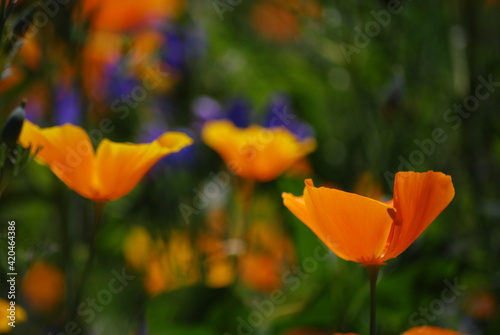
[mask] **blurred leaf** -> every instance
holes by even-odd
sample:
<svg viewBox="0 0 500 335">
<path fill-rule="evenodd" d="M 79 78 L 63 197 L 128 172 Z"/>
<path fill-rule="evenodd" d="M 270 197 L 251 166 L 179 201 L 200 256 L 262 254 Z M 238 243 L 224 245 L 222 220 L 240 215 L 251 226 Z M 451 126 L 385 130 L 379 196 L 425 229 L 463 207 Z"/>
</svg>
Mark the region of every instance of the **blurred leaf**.
<svg viewBox="0 0 500 335">
<path fill-rule="evenodd" d="M 172 334 L 199 335 L 206 335 L 219 334 L 227 330 L 236 329 L 238 316 L 242 316 L 246 314 L 245 309 L 242 303 L 234 294 L 230 288 L 226 288 L 214 289 L 202 286 L 192 286 L 165 293 L 151 299 L 148 305 L 146 317 L 148 330 L 151 335 L 161 334 L 165 334 L 165 330 L 174 330 Z"/>
</svg>

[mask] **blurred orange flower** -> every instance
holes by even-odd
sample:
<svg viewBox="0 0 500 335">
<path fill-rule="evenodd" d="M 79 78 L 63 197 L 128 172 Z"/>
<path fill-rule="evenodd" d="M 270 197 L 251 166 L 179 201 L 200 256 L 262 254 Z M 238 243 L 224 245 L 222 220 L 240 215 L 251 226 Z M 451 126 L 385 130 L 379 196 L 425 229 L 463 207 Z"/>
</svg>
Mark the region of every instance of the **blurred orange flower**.
<svg viewBox="0 0 500 335">
<path fill-rule="evenodd" d="M 261 181 L 269 181 L 277 177 L 290 167 L 315 149 L 316 143 L 314 139 L 310 138 L 300 141 L 289 131 L 283 128 L 267 128 L 256 125 L 243 129 L 237 127 L 228 120 L 218 120 L 205 123 L 202 132 L 203 141 L 210 147 L 219 153 L 233 172 L 244 178 Z"/>
<path fill-rule="evenodd" d="M 210 287 L 224 287 L 232 284 L 237 277 L 247 287 L 260 292 L 270 292 L 283 286 L 282 275 L 295 261 L 295 251 L 291 240 L 278 217 L 279 206 L 274 202 L 272 197 L 256 193 L 252 203 L 252 214 L 251 223 L 248 230 L 241 239 L 229 239 L 228 224 L 233 223 L 228 217 L 226 210 L 216 207 L 209 210 L 206 217 L 205 226 L 197 239 L 197 245 L 205 271 L 205 284 Z"/>
<path fill-rule="evenodd" d="M 129 233 L 124 243 L 124 254 L 128 264 L 136 271 L 143 275 L 143 281 L 145 289 L 153 296 L 165 292 L 196 283 L 200 278 L 198 267 L 196 254 L 193 248 L 188 233 L 184 231 L 177 231 L 171 232 L 167 241 L 153 239 L 146 229 L 142 227 L 135 227 Z"/>
<path fill-rule="evenodd" d="M 34 309 L 40 312 L 52 312 L 62 303 L 66 295 L 65 277 L 62 271 L 53 265 L 45 261 L 36 261 L 30 268 L 23 279 L 21 291 L 28 304 Z"/>
<path fill-rule="evenodd" d="M 0 299 L 0 333 L 7 333 L 11 331 L 16 328 L 9 325 L 9 322 L 11 322 L 10 315 L 11 315 L 9 309 L 12 309 L 10 302 L 1 298 Z M 21 322 L 25 322 L 27 319 L 27 314 L 25 310 L 17 304 L 15 306 L 15 320 L 16 324 Z"/>
<path fill-rule="evenodd" d="M 142 81 L 144 88 L 158 92 L 166 92 L 175 84 L 178 79 L 170 69 L 158 59 L 158 51 L 165 42 L 165 37 L 161 32 L 153 30 L 142 30 L 128 36 L 115 32 L 96 30 L 88 34 L 82 53 L 82 59 L 84 71 L 83 75 L 84 87 L 87 94 L 97 101 L 101 101 L 106 97 L 107 87 L 111 84 L 105 70 L 120 62 L 126 65 L 126 69 L 132 77 Z"/>
<path fill-rule="evenodd" d="M 403 333 L 402 335 L 467 335 L 456 331 L 440 328 L 432 326 L 418 326 L 420 327 L 415 327 Z"/>
<path fill-rule="evenodd" d="M 383 189 L 381 184 L 373 175 L 370 171 L 364 171 L 359 177 L 354 187 L 354 193 L 367 197 L 377 200 L 381 200 L 384 194 Z"/>
<path fill-rule="evenodd" d="M 285 43 L 292 42 L 300 35 L 300 19 L 307 17 L 318 18 L 321 14 L 321 8 L 316 1 L 308 0 L 309 1 L 297 0 L 261 0 L 256 2 L 252 10 L 250 20 L 253 27 L 260 35 L 269 40 L 274 42 Z"/>
<path fill-rule="evenodd" d="M 19 140 L 24 147 L 31 145 L 33 152 L 40 148 L 36 159 L 41 163 L 49 166 L 53 173 L 58 177 L 69 187 L 84 197 L 100 202 L 118 199 L 129 193 L 152 166 L 164 156 L 178 151 L 192 143 L 192 139 L 183 133 L 169 132 L 165 133 L 153 142 L 146 144 L 118 143 L 105 139 L 100 143 L 95 153 L 89 137 L 82 128 L 70 124 L 42 129 L 28 121 L 25 121 Z"/>
<path fill-rule="evenodd" d="M 477 319 L 486 320 L 494 318 L 497 312 L 498 308 L 497 304 L 497 300 L 494 293 L 486 290 L 481 290 L 483 291 L 473 292 L 467 297 L 466 302 L 465 309 L 468 314 Z"/>
<path fill-rule="evenodd" d="M 185 4 L 185 0 L 144 0 L 140 1 L 132 0 L 122 0 L 119 2 L 112 0 L 84 0 L 82 3 L 82 10 L 85 18 L 90 18 L 92 28 L 97 29 L 115 31 L 121 31 L 144 27 L 146 25 L 152 26 L 165 20 L 175 18 L 183 12 Z"/>
<path fill-rule="evenodd" d="M 440 328 L 432 326 L 418 326 L 420 327 L 415 327 L 403 333 L 402 335 L 465 335 L 467 334 L 460 333 L 452 330 Z M 335 333 L 332 335 L 357 335 L 359 334 L 353 333 Z"/>
<path fill-rule="evenodd" d="M 321 330 L 313 328 L 304 328 L 300 327 L 302 328 L 296 328 L 285 333 L 282 335 L 331 335 L 331 332 L 325 330 Z M 351 334 L 333 334 L 336 335 L 351 335 Z M 357 334 L 353 334 L 352 335 L 356 335 Z"/>
<path fill-rule="evenodd" d="M 410 246 L 413 242 L 452 200 L 454 196 L 454 188 L 450 176 L 437 172 L 429 171 L 425 173 L 407 172 L 398 172 L 395 177 L 394 188 L 394 199 L 388 203 L 378 201 L 352 193 L 324 187 L 316 188 L 310 178 L 305 181 L 306 185 L 303 196 L 297 197 L 287 193 L 282 194 L 285 206 L 314 232 L 330 249 L 343 259 L 358 262 L 364 265 L 381 265 L 387 260 L 396 257 Z"/>
</svg>

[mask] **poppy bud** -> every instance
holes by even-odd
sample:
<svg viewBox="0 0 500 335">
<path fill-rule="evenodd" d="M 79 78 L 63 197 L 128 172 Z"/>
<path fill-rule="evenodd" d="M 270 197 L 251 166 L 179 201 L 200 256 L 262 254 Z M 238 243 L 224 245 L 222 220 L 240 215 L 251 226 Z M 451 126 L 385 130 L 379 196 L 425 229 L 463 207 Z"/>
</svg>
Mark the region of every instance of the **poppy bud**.
<svg viewBox="0 0 500 335">
<path fill-rule="evenodd" d="M 4 125 L 0 134 L 0 142 L 5 143 L 9 146 L 15 146 L 18 138 L 21 132 L 25 117 L 25 108 L 26 102 L 22 101 L 20 105 L 13 111 L 7 119 Z"/>
</svg>

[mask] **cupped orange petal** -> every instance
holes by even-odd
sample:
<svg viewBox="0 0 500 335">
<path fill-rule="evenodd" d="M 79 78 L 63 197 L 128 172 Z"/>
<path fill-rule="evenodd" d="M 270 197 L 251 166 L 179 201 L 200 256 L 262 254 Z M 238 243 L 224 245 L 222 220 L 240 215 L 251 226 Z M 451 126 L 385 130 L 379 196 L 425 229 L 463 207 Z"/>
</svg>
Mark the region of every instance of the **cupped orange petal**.
<svg viewBox="0 0 500 335">
<path fill-rule="evenodd" d="M 443 211 L 453 198 L 455 193 L 451 177 L 440 172 L 429 171 L 424 173 L 410 172 L 398 172 L 395 177 L 393 202 L 397 212 L 392 240 L 384 259 L 394 258 L 408 248 L 437 216 Z"/>
<path fill-rule="evenodd" d="M 177 132 L 166 132 L 155 140 L 163 149 L 168 150 L 168 153 L 174 153 L 179 151 L 185 147 L 190 145 L 194 142 L 189 136 L 183 133 Z"/>
<path fill-rule="evenodd" d="M 304 196 L 295 196 L 289 193 L 283 192 L 282 195 L 284 205 L 300 220 L 304 223 L 309 227 L 315 226 L 314 225 L 308 209 L 305 203 Z M 310 228 L 314 231 L 316 230 Z"/>
<path fill-rule="evenodd" d="M 104 201 L 117 199 L 125 195 L 131 191 L 150 168 L 159 160 L 163 157 L 171 153 L 177 152 L 186 146 L 192 143 L 191 138 L 183 133 L 174 133 L 166 133 L 153 142 L 145 144 L 117 143 L 104 139 L 98 147 L 96 157 L 96 174 L 93 181 L 93 186 L 96 191 L 95 200 Z"/>
<path fill-rule="evenodd" d="M 91 181 L 94 170 L 93 162 L 94 156 L 94 151 L 88 135 L 82 128 L 69 124 L 41 129 L 41 128 L 25 120 L 19 139 L 22 146 L 26 147 L 31 146 L 32 153 L 39 149 L 36 157 L 37 161 L 43 164 L 48 165 L 55 175 L 61 179 L 68 187 L 85 197 L 92 197 Z"/>
<path fill-rule="evenodd" d="M 302 221 L 335 253 L 343 259 L 362 263 L 366 265 L 380 263 L 379 257 L 385 249 L 392 225 L 392 218 L 395 212 L 394 208 L 378 201 L 351 193 L 323 187 L 315 188 L 311 179 L 307 179 L 303 197 L 294 197 L 284 193 L 285 205 Z"/>
<path fill-rule="evenodd" d="M 440 328 L 432 326 L 419 326 L 411 329 L 403 333 L 402 335 L 467 335 L 463 333 L 462 333 L 452 330 Z"/>
<path fill-rule="evenodd" d="M 256 125 L 243 129 L 236 127 L 230 120 L 219 120 L 208 122 L 202 130 L 202 137 L 204 142 L 218 153 L 235 173 L 244 178 L 262 181 L 268 181 L 277 177 L 293 164 L 314 150 L 316 146 L 315 140 L 310 138 L 300 142 L 291 132 L 283 128 L 267 128 Z"/>
</svg>

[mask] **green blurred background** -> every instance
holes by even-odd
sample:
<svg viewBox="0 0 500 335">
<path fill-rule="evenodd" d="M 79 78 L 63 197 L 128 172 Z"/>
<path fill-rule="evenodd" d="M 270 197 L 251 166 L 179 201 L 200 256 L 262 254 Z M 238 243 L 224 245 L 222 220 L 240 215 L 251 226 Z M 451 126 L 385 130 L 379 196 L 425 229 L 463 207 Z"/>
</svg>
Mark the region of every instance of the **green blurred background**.
<svg viewBox="0 0 500 335">
<path fill-rule="evenodd" d="M 46 168 L 31 161 L 0 197 L 1 269 L 0 298 L 7 299 L 6 233 L 8 220 L 16 220 L 17 304 L 25 309 L 29 318 L 12 330 L 12 334 L 143 334 L 207 335 L 212 334 L 331 334 L 335 332 L 368 333 L 368 282 L 363 267 L 325 253 L 313 233 L 281 204 L 281 191 L 301 195 L 305 178 L 312 177 L 317 185 L 328 185 L 370 196 L 391 199 L 393 175 L 399 170 L 441 171 L 452 176 L 457 195 L 450 205 L 406 252 L 383 267 L 378 287 L 378 334 L 399 334 L 417 325 L 430 324 L 474 335 L 500 333 L 499 303 L 500 285 L 500 114 L 497 109 L 500 102 L 500 3 L 496 1 L 451 0 L 445 1 L 257 1 L 145 0 L 140 3 L 103 1 L 102 8 L 92 7 L 93 1 L 22 1 L 13 9 L 3 32 L 3 62 L 6 66 L 0 86 L 1 122 L 22 99 L 27 99 L 27 118 L 44 127 L 72 121 L 88 130 L 99 129 L 101 120 L 110 119 L 115 128 L 101 135 L 116 141 L 144 142 L 167 130 L 185 131 L 197 141 L 193 146 L 158 163 L 131 194 L 107 205 L 97 240 L 97 256 L 85 286 L 84 297 L 97 300 L 95 307 L 86 299 L 85 311 L 72 320 L 68 309 L 83 262 L 87 256 L 92 203 L 67 188 Z M 200 141 L 200 126 L 208 119 L 224 116 L 262 124 L 270 110 L 287 111 L 313 128 L 318 147 L 299 168 L 270 182 L 257 184 L 253 197 L 250 231 L 256 246 L 236 272 L 219 253 L 227 227 L 241 219 L 236 178 L 211 202 L 185 219 L 179 205 L 193 206 L 198 193 L 225 165 L 219 156 Z M 129 104 L 122 97 L 141 85 L 149 70 L 160 76 L 159 86 Z M 119 293 L 108 295 L 110 280 L 125 271 L 130 277 Z M 458 283 L 453 299 L 443 300 L 443 290 Z M 165 8 L 153 21 L 147 8 Z M 24 31 L 29 21 L 33 30 Z"/>
</svg>

